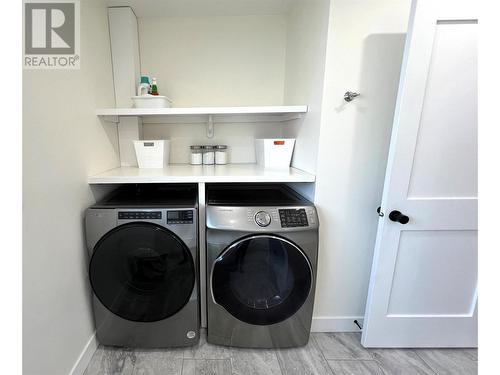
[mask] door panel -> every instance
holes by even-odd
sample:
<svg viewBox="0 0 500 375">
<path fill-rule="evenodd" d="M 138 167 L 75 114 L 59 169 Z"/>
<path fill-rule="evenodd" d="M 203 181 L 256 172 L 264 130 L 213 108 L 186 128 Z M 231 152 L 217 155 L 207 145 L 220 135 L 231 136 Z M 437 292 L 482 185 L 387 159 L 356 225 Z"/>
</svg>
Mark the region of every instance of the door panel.
<svg viewBox="0 0 500 375">
<path fill-rule="evenodd" d="M 212 294 L 215 302 L 222 306 L 237 319 L 250 324 L 261 325 L 275 324 L 288 318 L 298 311 L 306 300 L 310 292 L 312 283 L 312 271 L 309 261 L 305 255 L 295 244 L 281 237 L 270 235 L 261 235 L 244 238 L 229 246 L 215 261 L 212 272 Z"/>
<path fill-rule="evenodd" d="M 432 54 L 420 123 L 409 188 L 409 197 L 477 197 L 477 133 L 476 128 L 469 126 L 477 117 L 477 58 L 476 53 L 477 23 L 473 21 L 436 23 Z"/>
<path fill-rule="evenodd" d="M 377 234 L 362 337 L 362 344 L 369 347 L 469 347 L 477 345 L 477 22 L 474 1 L 418 0 L 413 2 L 409 30 L 406 43 L 381 207 L 384 216 L 380 218 Z M 407 224 L 391 221 L 390 213 L 396 210 L 410 217 Z"/>
<path fill-rule="evenodd" d="M 477 273 L 477 255 L 476 251 L 477 231 L 402 231 L 401 235 L 387 314 L 391 316 L 413 316 L 456 315 L 471 314 L 471 301 L 475 301 Z"/>
<path fill-rule="evenodd" d="M 89 275 L 92 288 L 97 297 L 105 307 L 115 314 L 125 319 L 133 321 L 150 322 L 161 320 L 173 315 L 177 312 L 188 302 L 193 290 L 195 282 L 195 265 L 189 249 L 175 234 L 162 227 L 147 222 L 137 222 L 123 225 L 115 228 L 106 234 L 95 246 L 89 268 Z"/>
</svg>

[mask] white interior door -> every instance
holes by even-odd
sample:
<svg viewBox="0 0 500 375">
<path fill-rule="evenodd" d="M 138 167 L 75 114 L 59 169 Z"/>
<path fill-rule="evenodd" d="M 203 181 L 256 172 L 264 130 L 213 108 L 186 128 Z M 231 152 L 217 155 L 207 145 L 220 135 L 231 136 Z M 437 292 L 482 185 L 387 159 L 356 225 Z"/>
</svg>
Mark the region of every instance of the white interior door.
<svg viewBox="0 0 500 375">
<path fill-rule="evenodd" d="M 367 347 L 477 347 L 477 39 L 477 19 L 473 1 L 441 0 L 418 0 L 413 3 L 409 29 L 406 44 L 381 208 L 384 216 L 380 218 L 374 256 L 362 337 L 362 344 Z"/>
</svg>

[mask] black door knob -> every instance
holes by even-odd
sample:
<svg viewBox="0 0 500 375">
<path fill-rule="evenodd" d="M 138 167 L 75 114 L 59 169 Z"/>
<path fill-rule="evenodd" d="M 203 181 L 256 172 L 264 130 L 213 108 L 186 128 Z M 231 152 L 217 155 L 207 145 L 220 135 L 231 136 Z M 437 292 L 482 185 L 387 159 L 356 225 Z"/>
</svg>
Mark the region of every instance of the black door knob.
<svg viewBox="0 0 500 375">
<path fill-rule="evenodd" d="M 395 210 L 391 212 L 390 211 L 389 218 L 391 221 L 398 222 L 402 224 L 407 224 L 409 221 L 409 217 L 401 213 L 400 211 Z"/>
</svg>

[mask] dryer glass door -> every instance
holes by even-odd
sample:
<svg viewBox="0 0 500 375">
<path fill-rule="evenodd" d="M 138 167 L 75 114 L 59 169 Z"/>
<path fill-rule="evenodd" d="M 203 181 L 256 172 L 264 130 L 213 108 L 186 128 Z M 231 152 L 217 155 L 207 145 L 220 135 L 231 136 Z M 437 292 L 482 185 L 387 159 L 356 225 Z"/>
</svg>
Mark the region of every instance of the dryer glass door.
<svg viewBox="0 0 500 375">
<path fill-rule="evenodd" d="M 275 324 L 287 319 L 299 310 L 306 300 L 310 292 L 312 283 L 312 273 L 310 263 L 306 256 L 300 248 L 290 241 L 274 235 L 258 235 L 244 238 L 230 245 L 215 261 L 212 271 L 212 291 L 215 302 L 222 306 L 237 319 L 250 324 L 261 325 Z"/>
<path fill-rule="evenodd" d="M 188 302 L 193 290 L 195 282 L 195 267 L 192 255 L 187 247 L 178 236 L 164 228 L 150 223 L 138 222 L 123 225 L 115 228 L 106 234 L 96 245 L 91 259 L 89 272 L 91 285 L 96 296 L 105 307 L 118 316 L 131 321 L 150 322 L 161 320 L 173 315 L 177 312 Z"/>
</svg>

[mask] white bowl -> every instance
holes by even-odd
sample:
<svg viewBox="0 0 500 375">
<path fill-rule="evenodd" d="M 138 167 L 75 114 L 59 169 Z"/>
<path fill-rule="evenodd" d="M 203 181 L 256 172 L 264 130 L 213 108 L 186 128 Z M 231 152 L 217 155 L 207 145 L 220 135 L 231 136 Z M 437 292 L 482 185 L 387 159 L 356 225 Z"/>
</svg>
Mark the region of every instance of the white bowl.
<svg viewBox="0 0 500 375">
<path fill-rule="evenodd" d="M 171 107 L 171 100 L 165 96 L 145 95 L 143 96 L 134 96 L 132 97 L 134 108 L 167 108 Z"/>
</svg>

